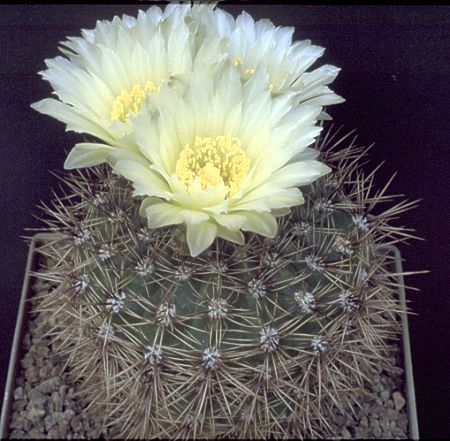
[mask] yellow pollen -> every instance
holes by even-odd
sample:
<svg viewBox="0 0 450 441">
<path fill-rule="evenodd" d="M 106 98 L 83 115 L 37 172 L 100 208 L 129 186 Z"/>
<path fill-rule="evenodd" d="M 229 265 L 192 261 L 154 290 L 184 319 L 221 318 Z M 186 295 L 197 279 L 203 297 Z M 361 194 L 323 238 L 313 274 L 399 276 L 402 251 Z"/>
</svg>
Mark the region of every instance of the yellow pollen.
<svg viewBox="0 0 450 441">
<path fill-rule="evenodd" d="M 250 77 L 255 73 L 255 69 L 251 68 L 247 68 L 243 70 L 243 72 L 244 78 L 248 79 Z M 236 57 L 233 62 L 233 65 L 236 67 L 242 67 L 244 62 L 243 61 L 241 57 Z"/>
<path fill-rule="evenodd" d="M 180 179 L 186 186 L 189 193 L 194 182 L 199 179 L 203 191 L 209 188 L 216 188 L 223 184 L 227 187 L 227 196 L 232 196 L 237 193 L 249 170 L 250 161 L 245 152 L 241 147 L 241 143 L 238 138 L 229 136 L 217 136 L 216 138 L 202 137 L 196 137 L 193 146 L 186 144 L 180 153 L 176 166 L 175 172 Z"/>
<path fill-rule="evenodd" d="M 122 90 L 121 94 L 117 97 L 113 104 L 110 117 L 111 121 L 119 120 L 122 122 L 126 122 L 131 111 L 135 115 L 139 114 L 142 104 L 148 93 L 155 92 L 159 90 L 152 81 L 148 81 L 143 88 L 138 84 L 134 85 L 129 91 L 125 90 Z"/>
</svg>

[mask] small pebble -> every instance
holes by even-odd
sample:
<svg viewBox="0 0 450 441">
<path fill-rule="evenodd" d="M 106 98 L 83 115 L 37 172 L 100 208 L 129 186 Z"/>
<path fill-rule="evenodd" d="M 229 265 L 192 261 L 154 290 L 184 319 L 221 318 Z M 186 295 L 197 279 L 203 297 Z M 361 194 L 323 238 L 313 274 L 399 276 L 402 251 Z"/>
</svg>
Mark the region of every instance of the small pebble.
<svg viewBox="0 0 450 441">
<path fill-rule="evenodd" d="M 387 410 L 387 415 L 390 421 L 397 421 L 398 419 L 398 411 L 392 408 Z"/>
<path fill-rule="evenodd" d="M 27 418 L 31 421 L 36 425 L 38 421 L 39 420 L 45 417 L 46 411 L 41 407 L 31 407 L 26 414 Z"/>
<path fill-rule="evenodd" d="M 50 374 L 52 376 L 59 376 L 61 373 L 61 367 L 59 366 L 54 366 L 51 371 Z"/>
<path fill-rule="evenodd" d="M 49 378 L 52 368 L 52 366 L 48 364 L 46 364 L 40 368 L 39 371 L 39 375 L 41 380 L 45 380 Z"/>
<path fill-rule="evenodd" d="M 375 426 L 377 427 L 374 427 L 372 432 L 373 432 L 374 439 L 375 438 L 381 438 L 382 434 L 382 431 L 380 427 L 379 426 Z"/>
<path fill-rule="evenodd" d="M 39 369 L 35 366 L 31 366 L 25 370 L 25 378 L 32 384 L 34 384 L 38 382 L 39 378 Z"/>
<path fill-rule="evenodd" d="M 49 378 L 41 383 L 38 387 L 41 392 L 47 394 L 51 393 L 51 392 L 59 390 L 59 388 L 62 382 L 60 377 L 56 376 Z"/>
<path fill-rule="evenodd" d="M 21 366 L 26 369 L 27 368 L 31 367 L 34 363 L 34 359 L 31 353 L 27 353 L 25 357 L 21 360 Z"/>
<path fill-rule="evenodd" d="M 39 389 L 39 388 L 36 387 L 31 390 L 29 394 L 29 398 L 30 402 L 28 407 L 34 407 L 38 405 L 42 405 L 46 403 L 47 399 L 47 396 L 42 393 Z"/>
<path fill-rule="evenodd" d="M 392 396 L 394 404 L 396 410 L 399 411 L 404 407 L 406 403 L 405 399 L 401 393 L 397 391 L 395 392 L 394 392 Z"/>
<path fill-rule="evenodd" d="M 362 426 L 357 426 L 355 429 L 354 437 L 351 438 L 354 438 L 363 440 L 364 439 L 368 439 L 368 432 L 367 428 L 361 427 Z"/>
<path fill-rule="evenodd" d="M 18 400 L 17 399 L 12 402 L 12 409 L 13 411 L 17 410 L 21 411 L 20 410 L 26 409 L 25 408 L 27 404 L 27 400 L 24 399 Z"/>
<path fill-rule="evenodd" d="M 384 403 L 385 402 L 389 399 L 390 395 L 389 391 L 385 389 L 383 389 L 380 395 L 380 396 Z"/>
<path fill-rule="evenodd" d="M 383 431 L 387 428 L 389 427 L 389 419 L 385 412 L 383 413 L 380 418 L 380 426 Z"/>
<path fill-rule="evenodd" d="M 405 438 L 405 433 L 404 428 L 398 427 L 394 427 L 392 430 L 393 437 L 396 439 L 400 439 Z"/>
<path fill-rule="evenodd" d="M 71 425 L 72 429 L 76 432 L 81 432 L 83 429 L 83 423 L 80 416 L 78 415 L 77 415 L 73 417 L 71 421 Z"/>
<path fill-rule="evenodd" d="M 53 410 L 59 412 L 61 412 L 63 407 L 63 398 L 60 393 L 59 393 L 55 391 L 55 392 L 52 393 L 50 400 L 49 400 L 52 405 Z"/>
<path fill-rule="evenodd" d="M 34 428 L 29 431 L 28 432 L 26 438 L 37 439 L 41 439 L 42 437 L 42 432 L 41 432 L 35 428 Z"/>
<path fill-rule="evenodd" d="M 47 434 L 49 439 L 63 439 L 68 436 L 67 435 L 64 429 L 62 429 L 58 426 L 55 426 L 48 430 Z"/>
<path fill-rule="evenodd" d="M 17 400 L 21 400 L 27 398 L 27 395 L 23 387 L 17 387 L 14 392 L 14 399 Z"/>
<path fill-rule="evenodd" d="M 24 430 L 20 430 L 14 429 L 10 434 L 10 438 L 13 439 L 22 439 L 26 438 L 26 432 L 22 431 Z"/>
<path fill-rule="evenodd" d="M 46 346 L 39 345 L 36 349 L 36 354 L 40 357 L 45 357 L 47 356 L 49 352 L 49 348 Z"/>
<path fill-rule="evenodd" d="M 44 418 L 44 422 L 45 426 L 47 432 L 58 423 L 56 421 L 53 417 L 51 413 Z"/>
<path fill-rule="evenodd" d="M 408 426 L 408 417 L 406 413 L 401 413 L 397 421 L 398 427 L 403 430 L 406 431 Z"/>
</svg>

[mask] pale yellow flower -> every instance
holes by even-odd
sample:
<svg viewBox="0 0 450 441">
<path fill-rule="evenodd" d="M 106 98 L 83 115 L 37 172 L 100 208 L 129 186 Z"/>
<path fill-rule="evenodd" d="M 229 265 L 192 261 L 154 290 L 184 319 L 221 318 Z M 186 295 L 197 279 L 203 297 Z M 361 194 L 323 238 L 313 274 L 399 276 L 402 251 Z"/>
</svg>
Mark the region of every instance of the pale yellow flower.
<svg viewBox="0 0 450 441">
<path fill-rule="evenodd" d="M 139 115 L 134 121 L 134 130 L 129 136 L 148 162 L 122 158 L 114 166 L 116 172 L 131 180 L 135 188 L 135 195 L 145 196 L 140 212 L 147 217 L 150 228 L 158 228 L 176 224 L 185 224 L 187 242 L 192 256 L 197 255 L 210 246 L 217 236 L 240 244 L 245 240 L 242 231 L 250 231 L 272 238 L 278 229 L 275 216 L 288 213 L 290 207 L 304 202 L 299 186 L 308 184 L 329 171 L 328 167 L 314 159 L 316 155 L 309 147 L 322 129 L 315 124 L 322 107 L 318 105 L 298 105 L 295 93 L 286 93 L 274 97 L 269 90 L 269 77 L 261 67 L 242 85 L 240 73 L 226 62 L 224 67 L 213 75 L 208 70 L 191 77 L 182 93 L 163 85 L 156 99 L 156 113 L 147 105 L 143 106 Z"/>
<path fill-rule="evenodd" d="M 50 115 L 66 124 L 68 130 L 90 134 L 104 142 L 79 143 L 70 153 L 65 164 L 67 169 L 94 165 L 107 161 L 111 153 L 131 155 L 136 152 L 135 148 L 124 141 L 123 137 L 132 131 L 132 120 L 140 111 L 144 101 L 152 101 L 163 84 L 173 83 L 176 79 L 190 73 L 196 64 L 205 64 L 212 62 L 211 57 L 219 53 L 215 48 L 218 40 L 208 39 L 197 45 L 193 42 L 193 36 L 185 22 L 185 15 L 190 9 L 190 5 L 168 5 L 164 11 L 154 5 L 146 12 L 140 11 L 137 18 L 124 15 L 121 19 L 117 16 L 111 21 L 98 21 L 95 29 L 82 31 L 82 37 L 71 37 L 61 44 L 64 56 L 46 60 L 47 69 L 40 73 L 44 79 L 50 82 L 58 99 L 48 98 L 33 104 L 32 107 L 42 113 Z"/>
<path fill-rule="evenodd" d="M 299 102 L 307 102 L 312 105 L 326 106 L 344 101 L 342 97 L 333 92 L 328 86 L 336 77 L 340 69 L 331 65 L 324 65 L 308 72 L 308 70 L 324 52 L 324 48 L 311 44 L 310 40 L 292 42 L 294 27 L 275 27 L 269 19 L 263 19 L 256 21 L 245 11 L 235 18 L 224 10 L 208 5 L 197 5 L 192 8 L 185 18 L 195 24 L 199 37 L 207 39 L 216 36 L 226 40 L 225 51 L 230 63 L 238 70 L 244 80 L 252 76 L 259 66 L 263 64 L 269 75 L 269 87 L 273 94 L 280 94 L 292 89 L 297 92 Z"/>
</svg>

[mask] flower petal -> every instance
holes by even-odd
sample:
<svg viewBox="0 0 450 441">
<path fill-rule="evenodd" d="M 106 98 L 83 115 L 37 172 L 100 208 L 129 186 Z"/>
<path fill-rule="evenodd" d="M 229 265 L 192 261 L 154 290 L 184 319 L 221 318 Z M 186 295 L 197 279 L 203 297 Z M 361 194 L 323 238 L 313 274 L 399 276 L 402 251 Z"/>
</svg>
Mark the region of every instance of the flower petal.
<svg viewBox="0 0 450 441">
<path fill-rule="evenodd" d="M 209 219 L 209 215 L 200 211 L 196 211 L 187 209 L 181 209 L 180 214 L 184 220 L 187 225 L 196 225 Z"/>
<path fill-rule="evenodd" d="M 271 238 L 275 236 L 277 229 L 277 223 L 275 217 L 270 213 L 263 213 L 245 212 L 246 220 L 241 229 L 245 231 L 250 231 Z"/>
<path fill-rule="evenodd" d="M 68 155 L 64 164 L 64 169 L 71 169 L 95 166 L 102 163 L 107 162 L 109 153 L 114 150 L 112 147 L 102 144 L 94 143 L 80 143 L 75 145 Z"/>
<path fill-rule="evenodd" d="M 190 224 L 187 225 L 187 241 L 189 248 L 191 256 L 195 257 L 209 247 L 213 242 L 217 235 L 217 226 L 211 222 L 205 221 L 194 225 Z"/>
<path fill-rule="evenodd" d="M 212 216 L 216 222 L 221 226 L 229 230 L 236 231 L 240 228 L 245 221 L 246 220 L 245 216 L 237 214 L 216 214 Z"/>
<path fill-rule="evenodd" d="M 162 202 L 161 199 L 151 196 L 152 197 L 148 197 L 142 200 L 139 210 L 139 215 L 143 217 L 147 216 L 146 215 L 146 211 L 149 206 L 157 204 Z"/>
<path fill-rule="evenodd" d="M 168 225 L 179 224 L 183 222 L 183 218 L 180 213 L 182 209 L 169 203 L 161 202 L 148 206 L 145 211 L 148 220 L 148 224 L 150 228 L 158 228 L 163 227 Z"/>
<path fill-rule="evenodd" d="M 218 226 L 217 236 L 228 241 L 242 245 L 244 244 L 245 239 L 243 233 L 240 231 L 233 231 L 225 228 L 221 226 Z"/>
<path fill-rule="evenodd" d="M 114 170 L 133 182 L 134 188 L 135 188 L 134 195 L 157 196 L 167 199 L 171 199 L 173 196 L 169 189 L 167 182 L 147 166 L 141 164 L 135 161 L 125 159 L 127 160 L 119 160 L 114 167 Z"/>
<path fill-rule="evenodd" d="M 139 163 L 146 162 L 142 155 L 128 148 L 115 148 L 110 150 L 108 157 L 108 162 L 114 167 L 117 162 L 121 160 L 130 160 Z"/>
<path fill-rule="evenodd" d="M 269 198 L 268 199 L 268 203 L 271 209 L 271 213 L 275 209 L 280 209 L 284 207 L 291 207 L 297 205 L 303 204 L 304 200 L 303 196 L 301 192 L 298 188 L 294 187 L 292 188 L 284 189 Z"/>
<path fill-rule="evenodd" d="M 314 160 L 307 160 L 289 164 L 283 167 L 271 175 L 267 182 L 273 185 L 285 188 L 295 186 L 309 184 L 328 173 L 332 170 L 329 167 L 322 163 Z"/>
<path fill-rule="evenodd" d="M 31 104 L 31 108 L 39 112 L 53 117 L 66 124 L 67 124 L 67 129 L 79 133 L 87 132 L 106 142 L 113 143 L 114 139 L 109 133 L 98 124 L 77 112 L 73 107 L 51 98 L 48 98 Z"/>
<path fill-rule="evenodd" d="M 232 206 L 233 211 L 240 210 L 250 210 L 254 211 L 258 213 L 266 212 L 270 211 L 270 207 L 265 198 L 261 198 L 252 200 L 246 200 L 244 197 L 242 200 Z"/>
</svg>

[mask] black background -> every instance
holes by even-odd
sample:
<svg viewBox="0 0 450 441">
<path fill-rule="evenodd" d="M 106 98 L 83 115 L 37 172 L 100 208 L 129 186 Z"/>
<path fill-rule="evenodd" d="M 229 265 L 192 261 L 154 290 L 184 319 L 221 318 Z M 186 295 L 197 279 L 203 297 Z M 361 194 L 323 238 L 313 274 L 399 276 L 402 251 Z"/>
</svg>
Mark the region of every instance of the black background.
<svg viewBox="0 0 450 441">
<path fill-rule="evenodd" d="M 404 193 L 410 200 L 423 199 L 418 208 L 404 215 L 399 222 L 416 230 L 425 240 L 401 246 L 405 271 L 432 270 L 429 274 L 409 277 L 407 283 L 420 289 L 419 293 L 411 290 L 407 292 L 414 315 L 409 318 L 420 433 L 422 438 L 450 437 L 449 342 L 450 338 L 449 261 L 449 137 L 450 10 L 447 6 L 351 5 L 290 5 L 226 3 L 221 6 L 235 15 L 245 9 L 256 18 L 270 18 L 276 25 L 296 26 L 295 39 L 309 39 L 327 49 L 319 64 L 329 63 L 341 67 L 342 71 L 332 86 L 347 102 L 328 108 L 337 126 L 343 125 L 345 130 L 358 129 L 360 145 L 376 144 L 371 151 L 368 169 L 386 161 L 376 178 L 376 184 L 381 187 L 393 173 L 399 172 L 391 187 L 392 193 Z M 97 19 L 112 19 L 114 15 L 125 13 L 136 15 L 138 8 L 147 8 L 146 2 L 124 5 L 4 5 L 0 6 L 0 263 L 0 327 L 1 331 L 0 392 L 3 391 L 28 247 L 21 238 L 25 227 L 35 227 L 39 224 L 32 216 L 39 201 L 50 201 L 50 189 L 56 186 L 56 180 L 47 170 L 61 170 L 67 152 L 83 136 L 65 132 L 64 124 L 31 110 L 29 104 L 50 95 L 51 89 L 36 73 L 44 68 L 44 59 L 58 55 L 57 46 L 66 36 L 79 34 L 81 28 L 93 28 Z"/>
</svg>

